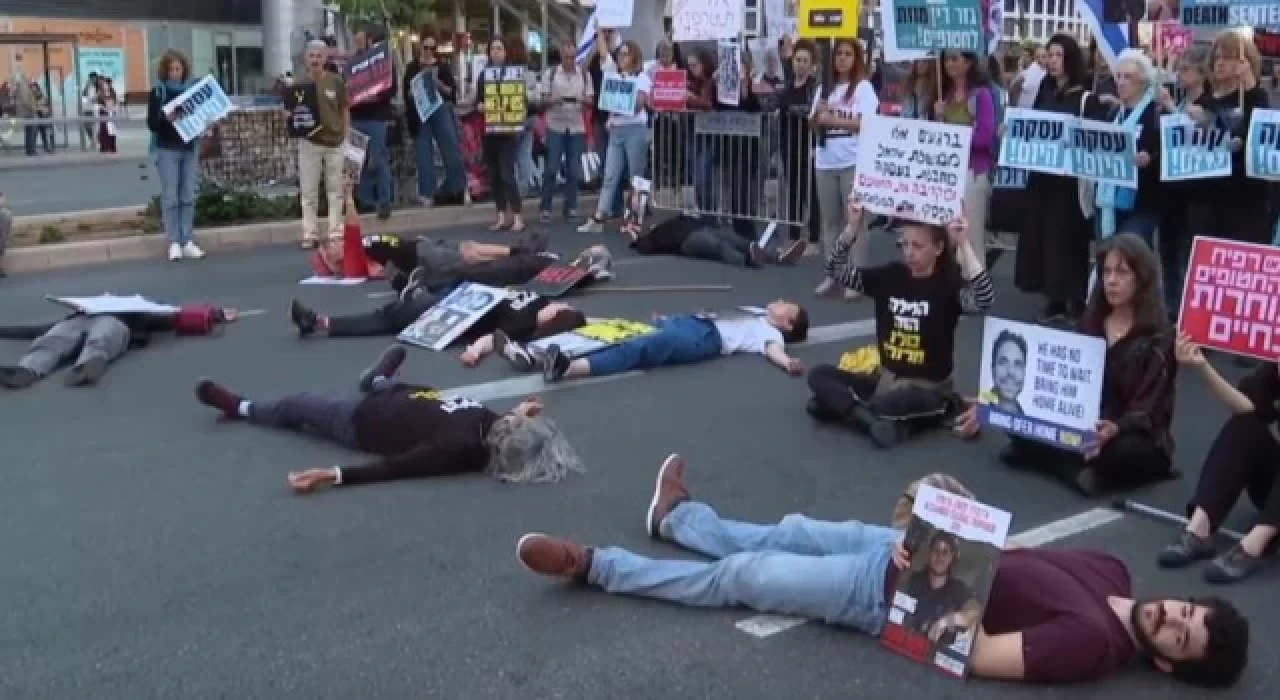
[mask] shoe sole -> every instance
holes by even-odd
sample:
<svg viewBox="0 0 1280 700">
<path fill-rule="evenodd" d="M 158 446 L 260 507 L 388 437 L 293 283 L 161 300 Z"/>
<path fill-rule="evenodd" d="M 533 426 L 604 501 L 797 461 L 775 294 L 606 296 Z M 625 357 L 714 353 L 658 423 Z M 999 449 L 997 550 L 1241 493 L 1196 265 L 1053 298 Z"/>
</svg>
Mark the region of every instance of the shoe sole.
<svg viewBox="0 0 1280 700">
<path fill-rule="evenodd" d="M 530 539 L 535 537 L 550 538 L 545 533 L 532 532 L 521 536 L 517 541 L 515 551 L 517 560 L 524 569 L 539 576 L 545 576 L 547 575 L 535 570 L 526 563 L 520 555 L 522 549 L 525 542 Z"/>
<path fill-rule="evenodd" d="M 655 485 L 651 502 L 646 512 L 645 523 L 645 529 L 651 537 L 660 537 L 659 528 L 661 524 L 654 524 L 653 517 L 659 505 L 663 482 L 668 470 L 682 459 L 678 453 L 671 453 L 664 461 L 660 467 L 655 481 Z"/>
</svg>

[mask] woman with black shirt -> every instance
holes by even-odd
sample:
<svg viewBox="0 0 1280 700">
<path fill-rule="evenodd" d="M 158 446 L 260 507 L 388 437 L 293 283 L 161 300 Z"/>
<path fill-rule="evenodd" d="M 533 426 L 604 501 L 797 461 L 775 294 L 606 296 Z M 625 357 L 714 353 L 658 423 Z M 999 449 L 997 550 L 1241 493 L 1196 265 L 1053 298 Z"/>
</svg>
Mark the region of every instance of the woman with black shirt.
<svg viewBox="0 0 1280 700">
<path fill-rule="evenodd" d="M 813 166 L 811 154 L 814 145 L 809 119 L 817 87 L 817 79 L 813 72 L 816 48 L 810 40 L 800 40 L 792 49 L 790 70 L 784 72 L 787 78 L 779 97 L 780 115 L 780 154 L 783 162 L 787 197 L 785 219 L 792 221 L 807 221 L 809 244 L 818 244 L 821 239 L 820 217 L 817 211 L 817 200 L 813 185 Z M 801 240 L 801 230 L 792 226 L 791 235 L 792 240 Z"/>
<path fill-rule="evenodd" d="M 1084 456 L 1014 436 L 999 458 L 1009 466 L 1018 469 L 1041 468 L 1068 481 L 1089 497 L 1106 487 L 1133 486 L 1174 477 L 1171 460 L 1174 444 L 1171 428 L 1175 399 L 1177 367 L 1174 353 L 1175 333 L 1169 324 L 1160 291 L 1159 267 L 1155 254 L 1140 237 L 1125 233 L 1103 241 L 1096 258 L 1100 277 L 1079 324 L 1078 333 L 1105 338 L 1107 345 L 1103 375 L 1100 421 L 1097 426 L 1098 444 Z"/>
<path fill-rule="evenodd" d="M 947 228 L 912 222 L 904 223 L 900 244 L 903 260 L 869 268 L 849 264 L 850 251 L 862 226 L 863 210 L 851 203 L 848 223 L 826 263 L 827 276 L 874 301 L 879 368 L 873 374 L 847 372 L 830 365 L 819 365 L 809 372 L 808 383 L 813 395 L 806 409 L 819 421 L 839 422 L 869 435 L 876 446 L 888 447 L 907 437 L 911 429 L 937 424 L 952 405 L 955 331 L 962 313 L 984 313 L 995 300 L 991 279 L 967 238 L 967 223 L 959 220 Z"/>
<path fill-rule="evenodd" d="M 432 32 L 423 30 L 422 34 L 421 57 L 411 60 L 405 68 L 403 83 L 406 128 L 415 142 L 415 155 L 418 177 L 418 196 L 422 203 L 462 202 L 466 184 L 466 174 L 462 162 L 454 108 L 457 98 L 457 83 L 449 64 L 438 57 L 436 39 Z M 442 102 L 425 123 L 421 121 L 412 92 L 412 81 L 419 73 L 433 85 Z M 437 181 L 435 161 L 437 151 L 444 165 L 444 181 L 440 187 L 441 195 L 437 196 Z"/>
<path fill-rule="evenodd" d="M 1261 567 L 1264 555 L 1272 548 L 1280 523 L 1280 490 L 1277 486 L 1277 477 L 1280 472 L 1280 440 L 1277 427 L 1280 417 L 1280 365 L 1268 363 L 1259 366 L 1234 387 L 1207 362 L 1202 351 L 1181 335 L 1176 346 L 1178 359 L 1183 365 L 1197 369 L 1212 391 L 1231 410 L 1232 415 L 1221 428 L 1203 464 L 1193 498 L 1186 506 L 1190 519 L 1176 542 L 1165 547 L 1158 556 L 1160 565 L 1167 568 L 1182 568 L 1198 561 L 1213 558 L 1217 553 L 1214 536 L 1244 491 L 1259 512 L 1258 519 L 1245 537 L 1216 559 L 1204 572 L 1204 578 L 1211 583 L 1232 583 L 1246 578 Z"/>
<path fill-rule="evenodd" d="M 499 124 L 496 114 L 487 114 L 482 146 L 485 168 L 489 176 L 498 221 L 489 228 L 494 231 L 506 230 L 523 231 L 525 226 L 521 213 L 522 197 L 516 178 L 516 163 L 523 126 Z M 487 51 L 488 61 L 479 78 L 477 85 L 477 105 L 483 110 L 492 108 L 485 101 L 485 87 L 487 83 L 525 81 L 527 86 L 527 68 L 518 63 L 514 44 L 509 64 L 508 57 L 507 40 L 496 37 L 490 40 Z M 526 91 L 526 98 L 533 93 Z"/>
<path fill-rule="evenodd" d="M 1192 237 L 1188 224 L 1191 199 L 1198 185 L 1198 180 L 1162 183 L 1165 195 L 1159 226 L 1158 252 L 1160 257 L 1163 280 L 1164 299 L 1171 318 L 1175 318 L 1179 311 L 1185 275 L 1189 259 Z M 1176 102 L 1167 91 L 1161 90 L 1159 100 L 1163 109 L 1169 113 L 1184 112 L 1204 95 L 1207 85 L 1204 70 L 1207 53 L 1193 46 L 1177 60 L 1177 83 L 1184 98 Z"/>
<path fill-rule="evenodd" d="M 1117 88 L 1117 97 L 1102 97 L 1102 102 L 1110 108 L 1109 121 L 1138 130 L 1136 161 L 1138 172 L 1138 186 L 1136 190 L 1100 183 L 1095 190 L 1099 237 L 1106 239 L 1120 231 L 1137 234 L 1153 249 L 1155 233 L 1165 204 L 1164 187 L 1160 179 L 1160 118 L 1162 110 L 1156 95 L 1160 88 L 1157 69 L 1142 51 L 1127 49 L 1119 55 L 1114 72 Z"/>
</svg>

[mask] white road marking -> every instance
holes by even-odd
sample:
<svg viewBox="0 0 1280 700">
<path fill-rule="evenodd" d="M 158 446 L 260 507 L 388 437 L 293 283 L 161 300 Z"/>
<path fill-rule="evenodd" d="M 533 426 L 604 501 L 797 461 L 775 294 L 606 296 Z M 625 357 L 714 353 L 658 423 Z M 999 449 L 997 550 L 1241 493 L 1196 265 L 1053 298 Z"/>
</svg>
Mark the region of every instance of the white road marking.
<svg viewBox="0 0 1280 700">
<path fill-rule="evenodd" d="M 240 317 L 248 317 L 264 315 L 268 312 L 266 309 L 249 309 L 245 310 L 239 310 L 238 315 Z"/>
<path fill-rule="evenodd" d="M 1009 542 L 1022 547 L 1033 548 L 1078 535 L 1123 519 L 1123 514 L 1115 510 L 1107 508 L 1096 508 L 1091 510 L 1034 528 L 1010 537 Z M 763 614 L 754 616 L 738 621 L 734 626 L 739 630 L 757 638 L 766 638 L 811 621 L 805 618 L 791 616 Z"/>
</svg>

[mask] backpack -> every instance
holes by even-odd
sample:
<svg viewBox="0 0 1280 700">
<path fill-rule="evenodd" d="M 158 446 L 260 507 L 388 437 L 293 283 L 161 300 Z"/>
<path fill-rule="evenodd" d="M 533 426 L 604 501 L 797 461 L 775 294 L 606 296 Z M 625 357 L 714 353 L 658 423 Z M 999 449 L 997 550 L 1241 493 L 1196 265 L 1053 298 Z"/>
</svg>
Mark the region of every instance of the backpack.
<svg viewBox="0 0 1280 700">
<path fill-rule="evenodd" d="M 197 335 L 211 335 L 218 324 L 225 320 L 222 308 L 206 304 L 196 304 L 181 307 L 174 318 L 174 332 L 178 335 L 192 336 Z"/>
</svg>

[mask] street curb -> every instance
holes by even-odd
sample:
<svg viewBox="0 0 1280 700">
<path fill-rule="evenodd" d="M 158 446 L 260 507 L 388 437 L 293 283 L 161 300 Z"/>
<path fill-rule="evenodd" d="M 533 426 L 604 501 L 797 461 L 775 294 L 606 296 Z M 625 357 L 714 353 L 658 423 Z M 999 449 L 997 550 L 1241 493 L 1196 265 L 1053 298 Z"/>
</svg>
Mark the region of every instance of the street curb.
<svg viewBox="0 0 1280 700">
<path fill-rule="evenodd" d="M 52 169 L 63 167 L 97 167 L 139 161 L 146 165 L 147 153 L 132 154 L 127 152 L 119 154 L 61 154 L 30 157 L 24 156 L 8 156 L 0 158 L 0 173 L 31 170 Z"/>
<path fill-rule="evenodd" d="M 167 251 L 167 240 L 163 234 L 145 234 L 98 240 L 11 248 L 0 260 L 4 270 L 9 273 L 29 273 L 107 263 L 149 259 L 164 259 Z M 417 208 L 395 211 L 389 220 L 379 222 L 373 214 L 361 217 L 363 229 L 370 232 L 402 234 L 447 230 L 462 226 L 474 226 L 491 222 L 494 217 L 492 205 L 485 203 L 480 205 L 431 208 Z M 196 230 L 195 237 L 197 244 L 210 254 L 276 245 L 298 244 L 301 234 L 299 220 L 286 220 Z M 597 194 L 583 194 L 579 203 L 586 211 L 594 211 Z M 531 225 L 537 221 L 526 215 L 526 220 Z M 535 204 L 533 217 L 537 216 Z"/>
</svg>

